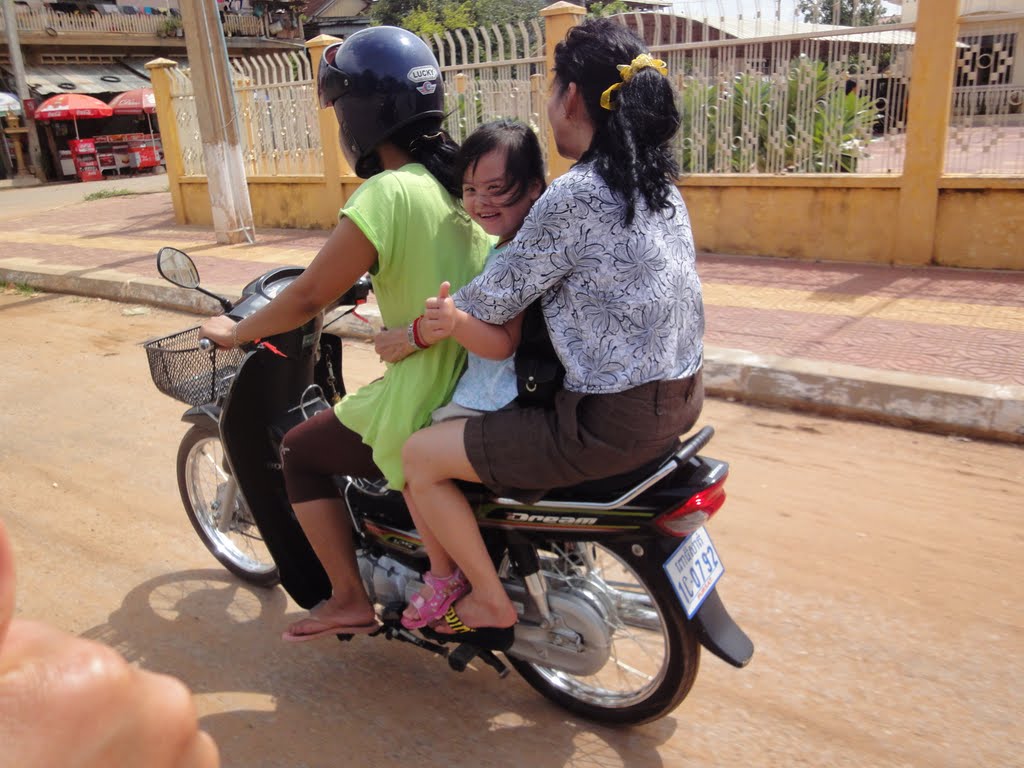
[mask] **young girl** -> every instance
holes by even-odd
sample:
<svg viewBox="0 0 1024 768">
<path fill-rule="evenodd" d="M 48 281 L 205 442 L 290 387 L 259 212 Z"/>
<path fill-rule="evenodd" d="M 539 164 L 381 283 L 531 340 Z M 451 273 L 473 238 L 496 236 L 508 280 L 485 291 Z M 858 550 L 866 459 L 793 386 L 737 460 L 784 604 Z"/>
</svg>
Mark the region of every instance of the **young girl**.
<svg viewBox="0 0 1024 768">
<path fill-rule="evenodd" d="M 543 158 L 537 137 L 527 125 L 509 120 L 499 120 L 484 125 L 467 138 L 460 151 L 456 165 L 456 174 L 461 174 L 463 206 L 471 218 L 497 240 L 488 258 L 491 263 L 518 231 L 531 207 L 545 189 Z M 457 384 L 451 402 L 433 412 L 433 424 L 499 410 L 511 404 L 517 394 L 513 357 L 520 340 L 522 317 L 520 313 L 502 325 L 485 325 L 464 337 L 456 335 L 456 340 L 469 351 L 467 369 Z M 425 574 L 426 588 L 414 597 L 403 615 L 402 624 L 408 628 L 421 628 L 443 616 L 452 603 L 468 591 L 468 584 L 417 512 L 414 498 L 406 492 L 406 500 L 431 560 L 431 570 Z M 418 320 L 396 339 L 405 347 L 391 354 L 378 343 L 378 351 L 390 361 L 423 346 Z M 439 297 L 446 297 L 449 285 L 446 281 L 442 286 Z M 445 450 L 442 437 L 437 450 Z"/>
</svg>

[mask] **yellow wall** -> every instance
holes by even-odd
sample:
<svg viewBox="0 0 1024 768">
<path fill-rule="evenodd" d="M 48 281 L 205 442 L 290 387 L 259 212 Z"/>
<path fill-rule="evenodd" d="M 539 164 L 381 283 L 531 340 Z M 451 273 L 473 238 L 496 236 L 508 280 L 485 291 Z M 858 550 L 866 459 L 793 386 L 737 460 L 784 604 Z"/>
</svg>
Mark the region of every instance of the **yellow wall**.
<svg viewBox="0 0 1024 768">
<path fill-rule="evenodd" d="M 250 198 L 255 226 L 259 228 L 284 228 L 329 230 L 336 224 L 339 207 L 334 201 L 340 199 L 343 206 L 362 181 L 353 175 L 338 181 L 332 194 L 326 193 L 323 179 L 319 177 L 252 177 L 248 178 Z M 179 223 L 198 226 L 213 226 L 206 177 L 186 177 L 181 179 L 181 211 L 183 216 L 178 219 Z"/>
<path fill-rule="evenodd" d="M 935 248 L 935 263 L 946 266 L 999 269 L 1024 270 L 1024 180 L 1019 180 L 1016 188 L 1009 186 L 1004 188 L 976 185 L 947 186 L 940 191 Z"/>
<path fill-rule="evenodd" d="M 885 263 L 889 260 L 889 245 L 895 234 L 895 210 L 899 195 L 896 179 L 881 179 L 872 185 L 869 180 L 834 179 L 830 177 L 806 179 L 715 175 L 690 177 L 679 185 L 689 210 L 698 249 L 712 252 L 751 255 L 766 255 L 792 258 Z"/>
<path fill-rule="evenodd" d="M 901 192 L 899 177 L 764 177 L 719 175 L 690 177 L 679 184 L 690 213 L 697 249 L 720 253 L 904 265 L 929 264 L 958 267 L 1024 270 L 1024 178 L 944 177 L 940 185 L 934 244 L 931 258 L 924 262 L 890 248 L 899 235 L 898 205 Z"/>
<path fill-rule="evenodd" d="M 682 181 L 680 187 L 691 216 L 697 248 L 708 252 L 856 262 L 889 263 L 888 248 L 898 224 L 894 213 L 899 194 L 896 179 L 880 179 L 870 186 L 847 179 L 832 179 L 834 186 L 820 186 L 811 179 L 694 177 Z M 1024 198 L 1024 180 L 997 190 L 979 185 L 942 190 L 935 263 L 947 266 L 1024 270 L 1024 217 L 1020 213 Z M 258 228 L 331 229 L 337 220 L 337 210 L 321 179 L 298 177 L 257 177 L 249 179 L 254 219 Z M 205 177 L 181 178 L 181 224 L 213 226 Z M 339 180 L 336 193 L 343 202 L 358 188 L 360 180 L 352 175 Z"/>
</svg>

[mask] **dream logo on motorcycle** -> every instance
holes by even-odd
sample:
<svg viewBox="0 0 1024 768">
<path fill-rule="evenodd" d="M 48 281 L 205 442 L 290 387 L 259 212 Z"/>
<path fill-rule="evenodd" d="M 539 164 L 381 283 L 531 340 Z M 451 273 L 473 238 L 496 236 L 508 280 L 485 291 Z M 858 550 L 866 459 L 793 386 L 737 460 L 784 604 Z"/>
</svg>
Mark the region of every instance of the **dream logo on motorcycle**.
<svg viewBox="0 0 1024 768">
<path fill-rule="evenodd" d="M 518 522 L 549 524 L 566 525 L 575 525 L 584 526 L 593 525 L 598 522 L 598 518 L 594 517 L 560 516 L 554 515 L 532 514 L 517 512 L 507 512 L 505 516 L 506 520 Z"/>
</svg>

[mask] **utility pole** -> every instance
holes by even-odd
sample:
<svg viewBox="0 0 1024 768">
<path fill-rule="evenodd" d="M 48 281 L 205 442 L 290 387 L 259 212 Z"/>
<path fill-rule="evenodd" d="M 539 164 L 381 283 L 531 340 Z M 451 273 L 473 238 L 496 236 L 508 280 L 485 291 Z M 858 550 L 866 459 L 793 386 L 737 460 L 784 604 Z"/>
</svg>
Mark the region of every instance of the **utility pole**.
<svg viewBox="0 0 1024 768">
<path fill-rule="evenodd" d="M 253 242 L 255 236 L 253 218 L 243 162 L 236 109 L 225 40 L 215 0 L 180 0 L 186 46 L 203 149 L 213 220 L 217 241 L 221 243 Z"/>
<path fill-rule="evenodd" d="M 7 43 L 17 91 L 23 105 L 23 118 L 27 131 L 29 158 L 29 164 L 33 169 L 36 176 L 40 181 L 46 181 L 45 171 L 42 160 L 41 148 L 34 118 L 28 114 L 29 110 L 24 108 L 25 104 L 31 97 L 25 74 L 24 63 L 19 42 L 14 0 L 0 0 L 3 4 L 3 8 Z M 23 173 L 25 169 L 19 169 L 19 173 Z"/>
</svg>

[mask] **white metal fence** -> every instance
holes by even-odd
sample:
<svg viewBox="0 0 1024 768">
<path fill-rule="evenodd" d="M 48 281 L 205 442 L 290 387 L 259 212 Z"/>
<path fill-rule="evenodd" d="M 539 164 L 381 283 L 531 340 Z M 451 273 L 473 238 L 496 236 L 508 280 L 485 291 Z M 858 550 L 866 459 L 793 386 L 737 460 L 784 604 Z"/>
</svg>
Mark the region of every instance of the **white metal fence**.
<svg viewBox="0 0 1024 768">
<path fill-rule="evenodd" d="M 1024 175 L 1024 72 L 1018 70 L 1017 49 L 1024 41 L 1024 13 L 1002 15 L 962 28 L 956 58 L 956 82 L 946 156 L 946 172 L 971 175 L 998 174 Z"/>
<path fill-rule="evenodd" d="M 147 35 L 154 35 L 164 26 L 167 16 L 140 13 L 134 14 L 67 13 L 45 9 L 17 9 L 16 14 L 18 32 L 44 32 L 55 36 L 62 32 L 81 33 L 113 33 Z M 0 13 L 0 30 L 4 30 L 4 18 Z"/>
<path fill-rule="evenodd" d="M 903 170 L 911 64 L 915 42 L 912 24 L 884 23 L 869 27 L 839 27 L 829 23 L 843 4 L 827 0 L 811 3 L 809 22 L 795 7 L 785 16 L 781 4 L 760 0 L 677 0 L 678 18 L 668 14 L 625 14 L 615 18 L 639 32 L 652 50 L 668 62 L 679 90 L 683 125 L 676 145 L 683 172 L 803 173 L 824 172 L 899 173 Z M 1024 41 L 1024 13 L 1011 11 L 987 16 L 963 15 L 956 55 L 956 80 L 948 134 L 945 169 L 948 174 L 1024 174 L 1024 70 L 1018 67 L 1017 50 Z M 965 1 L 960 13 L 974 13 L 974 5 Z"/>
<path fill-rule="evenodd" d="M 39 9 L 18 8 L 16 12 L 17 27 L 19 32 L 30 33 L 44 33 L 55 36 L 65 33 L 83 34 L 88 33 L 100 34 L 107 33 L 134 35 L 149 35 L 174 34 L 174 30 L 180 27 L 180 19 L 164 13 L 127 13 L 122 11 L 111 13 L 68 13 L 47 8 Z M 268 36 L 266 17 L 227 13 L 223 19 L 224 34 L 253 37 Z M 5 29 L 5 17 L 0 13 L 0 33 Z"/>
<path fill-rule="evenodd" d="M 614 18 L 637 31 L 656 55 L 665 60 L 678 91 L 682 125 L 674 145 L 683 173 L 902 173 L 911 70 L 914 43 L 913 24 L 890 24 L 867 27 L 839 27 L 764 16 L 728 18 L 723 15 L 681 17 L 660 13 L 629 13 Z M 501 117 L 516 118 L 532 126 L 542 138 L 547 133 L 545 40 L 542 22 L 535 20 L 508 25 L 449 31 L 426 39 L 440 62 L 446 87 L 447 130 L 461 143 L 481 123 Z M 946 167 L 948 173 L 1024 174 L 1024 87 L 1014 80 L 1016 33 L 972 29 L 960 39 Z M 247 171 L 250 175 L 314 175 L 322 173 L 322 152 L 316 118 L 315 85 L 305 52 L 233 60 L 237 106 Z M 201 144 L 188 77 L 179 71 L 174 78 L 175 113 L 182 142 L 186 175 L 203 175 Z M 709 3 L 690 2 L 691 9 L 707 11 Z"/>
<path fill-rule="evenodd" d="M 182 176 L 186 177 L 206 175 L 202 144 L 192 81 L 189 70 L 185 68 L 169 68 L 169 72 L 172 110 L 180 146 L 182 166 Z"/>
<path fill-rule="evenodd" d="M 541 138 L 541 145 L 545 152 L 547 123 L 545 107 L 546 89 L 546 71 L 543 27 L 538 19 L 527 22 L 450 31 L 424 39 L 437 55 L 445 82 L 447 119 L 445 126 L 454 139 L 460 143 L 482 123 L 499 118 L 515 118 L 533 127 Z"/>
<path fill-rule="evenodd" d="M 233 59 L 231 63 L 235 76 L 235 93 L 244 158 L 247 175 L 279 176 L 284 175 L 321 175 L 323 171 L 321 140 L 316 113 L 317 106 L 316 89 L 308 56 L 304 50 L 247 58 Z"/>
<path fill-rule="evenodd" d="M 914 40 L 909 25 L 844 29 L 806 29 L 813 25 L 752 23 L 722 18 L 700 21 L 659 14 L 637 14 L 615 17 L 641 34 L 654 54 L 665 60 L 678 91 L 682 125 L 676 140 L 677 154 L 683 173 L 899 173 L 902 169 L 910 52 Z M 771 32 L 783 29 L 788 33 L 759 37 L 744 37 L 751 32 Z"/>
<path fill-rule="evenodd" d="M 304 50 L 231 60 L 238 127 L 247 176 L 315 176 L 323 174 L 322 149 L 316 113 L 315 86 L 308 57 Z M 181 145 L 184 176 L 204 176 L 206 172 L 192 83 L 188 69 L 172 69 L 171 90 L 173 109 Z"/>
</svg>

